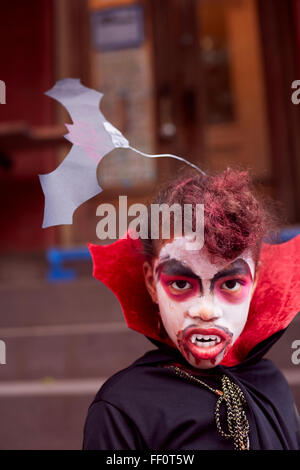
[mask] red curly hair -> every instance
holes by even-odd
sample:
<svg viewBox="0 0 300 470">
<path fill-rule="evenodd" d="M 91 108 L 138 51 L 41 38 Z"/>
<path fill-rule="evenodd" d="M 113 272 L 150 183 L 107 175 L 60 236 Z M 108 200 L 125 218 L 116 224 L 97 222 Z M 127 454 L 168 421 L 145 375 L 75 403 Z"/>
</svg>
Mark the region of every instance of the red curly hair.
<svg viewBox="0 0 300 470">
<path fill-rule="evenodd" d="M 184 204 L 191 204 L 193 208 L 193 230 L 195 230 L 195 210 L 196 204 L 204 204 L 204 241 L 206 249 L 210 255 L 229 260 L 236 258 L 246 249 L 250 249 L 254 260 L 258 261 L 261 244 L 268 232 L 275 227 L 275 217 L 255 190 L 249 172 L 228 168 L 224 171 L 216 175 L 204 175 L 200 174 L 175 180 L 170 183 L 159 192 L 152 204 L 161 204 L 165 203 L 170 206 L 175 203 L 180 204 L 182 208 Z M 153 258 L 157 253 L 157 243 L 153 243 L 149 234 L 148 239 L 141 240 L 146 255 Z M 163 240 L 159 240 L 160 245 Z"/>
</svg>

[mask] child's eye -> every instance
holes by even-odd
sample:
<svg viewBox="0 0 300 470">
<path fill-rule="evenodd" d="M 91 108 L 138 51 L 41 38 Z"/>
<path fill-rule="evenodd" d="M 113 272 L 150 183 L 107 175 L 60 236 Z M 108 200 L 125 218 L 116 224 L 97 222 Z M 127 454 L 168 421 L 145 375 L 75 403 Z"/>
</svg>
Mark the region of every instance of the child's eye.
<svg viewBox="0 0 300 470">
<path fill-rule="evenodd" d="M 221 289 L 231 292 L 237 292 L 241 288 L 242 284 L 239 280 L 234 279 L 232 280 L 228 280 L 224 282 L 221 286 Z"/>
<path fill-rule="evenodd" d="M 192 287 L 190 283 L 188 281 L 184 280 L 176 280 L 178 281 L 174 281 L 170 284 L 173 289 L 179 291 L 185 290 L 190 288 Z"/>
</svg>

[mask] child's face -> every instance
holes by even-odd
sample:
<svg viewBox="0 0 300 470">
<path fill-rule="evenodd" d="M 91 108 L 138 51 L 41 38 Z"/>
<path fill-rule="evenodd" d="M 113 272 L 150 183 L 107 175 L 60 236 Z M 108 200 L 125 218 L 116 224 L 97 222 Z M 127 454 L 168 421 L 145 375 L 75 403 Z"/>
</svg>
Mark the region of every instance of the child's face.
<svg viewBox="0 0 300 470">
<path fill-rule="evenodd" d="M 255 263 L 249 252 L 244 252 L 231 262 L 224 260 L 212 263 L 204 248 L 198 251 L 187 250 L 187 240 L 184 236 L 169 242 L 162 247 L 152 266 L 145 262 L 145 282 L 154 302 L 158 303 L 161 317 L 166 332 L 188 362 L 195 367 L 202 369 L 211 368 L 220 363 L 227 352 L 242 332 L 247 319 L 252 294 L 254 290 Z"/>
</svg>

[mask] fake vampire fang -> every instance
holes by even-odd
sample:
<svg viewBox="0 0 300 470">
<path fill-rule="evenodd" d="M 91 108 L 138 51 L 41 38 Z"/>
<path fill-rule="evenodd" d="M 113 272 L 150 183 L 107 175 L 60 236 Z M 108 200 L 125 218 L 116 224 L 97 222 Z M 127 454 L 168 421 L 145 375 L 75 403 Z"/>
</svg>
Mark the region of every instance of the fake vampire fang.
<svg viewBox="0 0 300 470">
<path fill-rule="evenodd" d="M 230 342 L 232 335 L 224 331 L 217 328 L 211 328 L 207 329 L 203 328 L 188 328 L 184 333 L 182 337 L 182 341 L 186 346 L 194 357 L 204 360 L 208 360 L 216 358 L 224 349 Z"/>
</svg>

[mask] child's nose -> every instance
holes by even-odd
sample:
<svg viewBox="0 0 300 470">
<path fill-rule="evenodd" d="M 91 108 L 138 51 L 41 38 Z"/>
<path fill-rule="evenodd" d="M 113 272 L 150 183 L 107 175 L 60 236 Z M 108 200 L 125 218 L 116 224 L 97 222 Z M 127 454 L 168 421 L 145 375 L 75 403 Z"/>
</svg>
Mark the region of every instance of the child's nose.
<svg viewBox="0 0 300 470">
<path fill-rule="evenodd" d="M 199 318 L 200 320 L 208 322 L 209 321 L 215 320 L 221 317 L 222 316 L 222 312 L 221 308 L 210 301 L 201 301 L 196 304 L 192 305 L 189 309 L 187 313 L 191 318 Z"/>
</svg>

